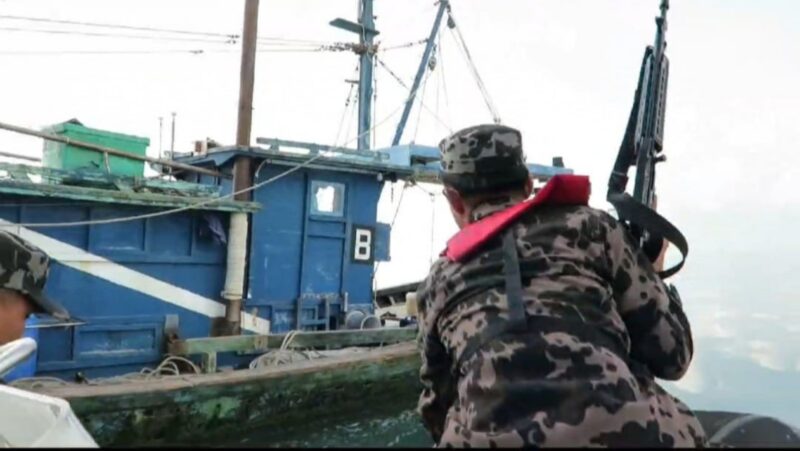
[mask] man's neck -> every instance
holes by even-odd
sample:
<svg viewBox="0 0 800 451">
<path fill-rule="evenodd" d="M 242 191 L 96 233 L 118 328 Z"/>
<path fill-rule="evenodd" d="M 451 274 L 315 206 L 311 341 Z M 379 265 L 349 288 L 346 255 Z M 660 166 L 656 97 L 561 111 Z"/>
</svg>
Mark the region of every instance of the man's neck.
<svg viewBox="0 0 800 451">
<path fill-rule="evenodd" d="M 485 199 L 477 203 L 471 210 L 469 215 L 470 219 L 470 223 L 475 222 L 512 206 L 525 200 L 524 196 L 518 195 L 501 195 L 501 196 Z"/>
</svg>

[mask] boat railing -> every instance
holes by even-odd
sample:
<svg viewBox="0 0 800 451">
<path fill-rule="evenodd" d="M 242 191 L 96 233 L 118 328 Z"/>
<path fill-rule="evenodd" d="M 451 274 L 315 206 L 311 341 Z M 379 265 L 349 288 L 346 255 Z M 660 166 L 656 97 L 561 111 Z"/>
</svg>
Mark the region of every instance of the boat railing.
<svg viewBox="0 0 800 451">
<path fill-rule="evenodd" d="M 220 337 L 194 338 L 182 340 L 175 340 L 168 345 L 169 355 L 180 356 L 202 355 L 202 372 L 207 373 L 215 373 L 217 368 L 217 354 L 226 352 L 249 353 L 261 353 L 277 349 L 312 349 L 316 348 L 335 349 L 357 346 L 386 345 L 412 341 L 416 338 L 418 329 L 414 326 L 400 328 L 394 327 L 360 330 L 342 330 L 309 332 L 295 331 L 281 334 L 228 336 Z"/>
<path fill-rule="evenodd" d="M 38 166 L 0 162 L 0 182 L 30 185 L 61 185 L 99 188 L 125 192 L 146 192 L 191 197 L 215 197 L 220 195 L 220 186 L 150 178 L 113 175 L 101 171 L 85 170 L 68 170 Z"/>
<path fill-rule="evenodd" d="M 295 141 L 273 138 L 266 138 L 260 137 L 256 139 L 257 144 L 265 145 L 269 146 L 268 150 L 279 152 L 285 149 L 300 149 L 311 155 L 336 156 L 346 156 L 359 158 L 377 162 L 384 162 L 389 160 L 390 156 L 383 152 L 368 150 L 357 150 L 357 149 L 306 142 Z"/>
</svg>

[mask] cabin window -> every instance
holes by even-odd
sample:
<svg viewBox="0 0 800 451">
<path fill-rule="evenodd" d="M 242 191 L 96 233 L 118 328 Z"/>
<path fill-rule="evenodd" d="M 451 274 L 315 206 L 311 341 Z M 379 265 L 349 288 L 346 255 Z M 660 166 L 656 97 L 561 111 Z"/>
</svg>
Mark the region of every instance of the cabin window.
<svg viewBox="0 0 800 451">
<path fill-rule="evenodd" d="M 342 217 L 344 213 L 344 203 L 345 187 L 342 183 L 337 183 L 317 181 L 312 181 L 311 186 L 311 214 L 320 215 Z"/>
</svg>

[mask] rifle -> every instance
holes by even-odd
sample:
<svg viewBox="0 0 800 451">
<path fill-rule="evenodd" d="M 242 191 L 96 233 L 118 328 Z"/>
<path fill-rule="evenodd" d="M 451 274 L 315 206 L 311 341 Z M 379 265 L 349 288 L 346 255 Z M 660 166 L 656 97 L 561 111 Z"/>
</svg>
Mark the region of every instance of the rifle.
<svg viewBox="0 0 800 451">
<path fill-rule="evenodd" d="M 678 272 L 683 265 L 688 251 L 688 243 L 679 230 L 652 208 L 655 197 L 655 174 L 656 164 L 667 160 L 663 152 L 663 144 L 669 61 L 665 53 L 666 43 L 668 0 L 662 0 L 660 7 L 661 15 L 656 18 L 657 29 L 655 45 L 646 48 L 633 105 L 623 140 L 609 180 L 607 199 L 615 208 L 619 219 L 625 226 L 651 261 L 656 261 L 665 238 L 682 252 L 682 261 L 675 266 L 658 274 L 664 279 Z M 632 196 L 625 192 L 628 179 L 628 171 L 631 166 L 636 166 L 636 177 Z"/>
</svg>

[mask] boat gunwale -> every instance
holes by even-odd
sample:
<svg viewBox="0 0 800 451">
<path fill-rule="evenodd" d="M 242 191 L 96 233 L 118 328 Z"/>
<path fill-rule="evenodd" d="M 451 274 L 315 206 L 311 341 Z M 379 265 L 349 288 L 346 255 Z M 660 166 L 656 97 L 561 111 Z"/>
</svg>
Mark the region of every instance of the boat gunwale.
<svg viewBox="0 0 800 451">
<path fill-rule="evenodd" d="M 240 384 L 282 378 L 293 375 L 299 375 L 374 362 L 383 362 L 411 357 L 416 357 L 417 347 L 415 340 L 385 346 L 365 352 L 291 363 L 275 367 L 245 369 L 207 374 L 197 374 L 174 376 L 166 376 L 160 379 L 138 380 L 116 384 L 100 385 L 91 385 L 75 384 L 64 386 L 45 387 L 29 390 L 39 393 L 71 400 L 96 397 L 129 396 L 135 394 L 147 394 L 222 385 Z"/>
</svg>

